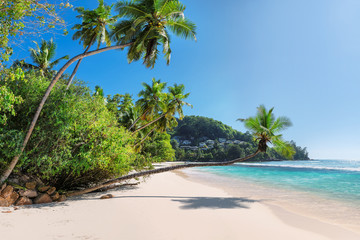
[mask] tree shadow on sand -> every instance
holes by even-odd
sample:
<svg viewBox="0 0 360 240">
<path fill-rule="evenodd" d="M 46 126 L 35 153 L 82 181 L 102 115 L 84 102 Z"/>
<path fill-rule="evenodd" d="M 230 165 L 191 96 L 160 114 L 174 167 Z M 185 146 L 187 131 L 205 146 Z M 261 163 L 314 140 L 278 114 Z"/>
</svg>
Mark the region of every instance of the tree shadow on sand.
<svg viewBox="0 0 360 240">
<path fill-rule="evenodd" d="M 174 199 L 171 201 L 175 201 L 184 204 L 179 208 L 184 209 L 198 209 L 202 208 L 219 209 L 226 209 L 243 208 L 248 209 L 249 207 L 249 203 L 253 203 L 257 201 L 245 198 L 234 198 L 208 197 L 190 197 L 186 199 Z"/>
<path fill-rule="evenodd" d="M 254 200 L 246 198 L 224 197 L 198 197 L 166 196 L 119 196 L 113 198 L 170 198 L 172 201 L 181 203 L 180 209 L 198 209 L 202 208 L 219 209 L 227 209 L 242 208 L 246 209 L 250 208 L 250 204 L 255 202 L 259 202 L 258 200 Z"/>
</svg>

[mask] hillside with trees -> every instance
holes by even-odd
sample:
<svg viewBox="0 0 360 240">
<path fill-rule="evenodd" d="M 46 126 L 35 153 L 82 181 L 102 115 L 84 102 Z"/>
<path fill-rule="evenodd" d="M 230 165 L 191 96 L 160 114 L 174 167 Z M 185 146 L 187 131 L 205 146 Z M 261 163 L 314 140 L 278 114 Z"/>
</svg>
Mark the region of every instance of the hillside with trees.
<svg viewBox="0 0 360 240">
<path fill-rule="evenodd" d="M 219 121 L 209 118 L 201 116 L 187 116 L 180 120 L 178 118 L 178 126 L 174 128 L 174 130 L 170 132 L 172 139 L 171 143 L 176 152 L 176 160 L 181 161 L 223 161 L 246 156 L 256 151 L 258 145 L 250 132 L 242 133 Z M 278 153 L 273 148 L 269 148 L 266 153 L 260 153 L 251 160 L 285 160 L 286 158 Z M 290 144 L 294 148 L 295 152 L 293 159 L 298 160 L 309 160 L 307 149 L 296 145 L 295 141 L 291 141 Z"/>
</svg>

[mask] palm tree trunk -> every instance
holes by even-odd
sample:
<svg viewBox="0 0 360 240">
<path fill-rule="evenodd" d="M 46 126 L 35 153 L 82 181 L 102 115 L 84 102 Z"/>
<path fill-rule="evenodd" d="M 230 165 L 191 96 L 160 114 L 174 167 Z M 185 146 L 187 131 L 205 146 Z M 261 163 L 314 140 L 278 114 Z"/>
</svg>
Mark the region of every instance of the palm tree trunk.
<svg viewBox="0 0 360 240">
<path fill-rule="evenodd" d="M 174 170 L 194 167 L 215 166 L 225 166 L 230 165 L 236 162 L 240 162 L 245 161 L 255 156 L 262 151 L 258 150 L 256 152 L 252 154 L 242 158 L 238 158 L 230 161 L 222 162 L 218 162 L 198 163 L 194 163 L 178 165 L 150 170 L 142 172 L 135 173 L 124 176 L 111 180 L 99 185 L 82 190 L 71 192 L 68 193 L 67 196 L 74 196 L 81 195 L 83 194 L 92 192 L 97 190 L 111 185 L 117 183 L 127 180 L 131 179 L 150 175 L 158 173 L 161 173 Z"/>
<path fill-rule="evenodd" d="M 140 140 L 142 141 L 140 141 L 134 145 L 134 147 L 138 146 L 140 144 L 156 129 L 156 127 L 155 127 L 148 133 L 147 134 L 143 139 Z"/>
<path fill-rule="evenodd" d="M 31 136 L 33 130 L 35 126 L 42 109 L 52 89 L 65 71 L 70 65 L 76 61 L 84 58 L 90 56 L 101 53 L 106 51 L 125 48 L 126 47 L 131 45 L 133 43 L 127 43 L 129 44 L 119 45 L 117 46 L 107 47 L 89 52 L 80 54 L 74 57 L 67 62 L 59 71 L 51 82 L 44 95 L 42 100 L 41 101 L 33 118 L 28 131 L 19 152 L 12 160 L 9 165 L 9 166 L 0 177 L 0 184 L 4 182 L 12 172 L 17 163 L 27 144 Z"/>
<path fill-rule="evenodd" d="M 166 115 L 168 112 L 167 113 L 163 113 L 161 116 L 154 120 L 135 130 L 132 134 L 133 135 L 139 131 L 156 122 Z"/>
<path fill-rule="evenodd" d="M 66 90 L 68 90 L 76 73 L 78 69 L 80 64 L 82 61 L 82 59 L 78 60 L 78 61 L 70 77 L 67 85 Z"/>
<path fill-rule="evenodd" d="M 130 131 L 141 118 L 150 110 L 148 108 L 142 115 L 137 118 L 134 122 L 127 130 L 129 130 Z"/>
<path fill-rule="evenodd" d="M 70 77 L 67 85 L 66 90 L 68 90 L 76 73 L 78 69 L 80 64 L 82 61 L 82 59 L 78 60 L 78 61 Z M 84 52 L 85 53 L 87 53 L 93 43 L 93 42 L 95 38 L 94 36 L 91 42 Z"/>
</svg>

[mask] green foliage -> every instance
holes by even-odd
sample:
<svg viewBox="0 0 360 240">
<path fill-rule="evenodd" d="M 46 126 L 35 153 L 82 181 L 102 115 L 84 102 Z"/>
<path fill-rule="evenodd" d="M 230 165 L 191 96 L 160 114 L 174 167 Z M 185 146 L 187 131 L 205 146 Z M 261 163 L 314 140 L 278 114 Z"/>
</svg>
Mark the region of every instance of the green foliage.
<svg viewBox="0 0 360 240">
<path fill-rule="evenodd" d="M 153 162 L 174 161 L 175 159 L 175 151 L 172 147 L 171 143 L 170 142 L 170 135 L 166 133 L 156 133 L 152 138 L 145 142 L 142 151 L 143 154 L 147 154 L 151 157 L 151 161 Z"/>
<path fill-rule="evenodd" d="M 0 125 L 5 125 L 7 121 L 7 117 L 9 114 L 13 116 L 15 116 L 15 111 L 14 107 L 16 104 L 20 104 L 23 100 L 20 96 L 16 96 L 8 87 L 8 84 L 12 81 L 18 80 L 22 80 L 24 76 L 24 74 L 22 70 L 18 68 L 19 69 L 2 69 L 0 72 Z"/>
<path fill-rule="evenodd" d="M 80 44 L 82 41 L 84 49 L 85 48 L 89 47 L 97 41 L 97 47 L 98 49 L 103 42 L 106 46 L 110 46 L 111 42 L 108 29 L 107 28 L 109 25 L 111 29 L 111 24 L 115 23 L 117 17 L 112 17 L 111 14 L 112 5 L 107 7 L 106 3 L 105 5 L 103 0 L 99 0 L 99 5 L 96 9 L 92 10 L 85 10 L 82 6 L 75 9 L 80 15 L 76 16 L 82 19 L 82 24 L 77 24 L 71 29 L 77 30 L 73 36 L 73 40 L 77 40 L 80 39 Z"/>
<path fill-rule="evenodd" d="M 49 100 L 45 105 L 31 139 L 15 171 L 22 171 L 36 176 L 46 182 L 59 188 L 66 189 L 82 186 L 101 181 L 108 178 L 125 174 L 132 169 L 132 165 L 136 158 L 132 146 L 134 140 L 124 128 L 118 126 L 117 119 L 106 107 L 104 98 L 98 95 L 94 96 L 88 88 L 80 83 L 74 85 L 64 96 L 66 78 L 54 88 Z M 16 149 L 18 140 L 27 129 L 31 118 L 36 110 L 39 101 L 48 85 L 49 79 L 30 71 L 25 74 L 25 80 L 12 81 L 8 86 L 15 95 L 20 96 L 24 99 L 23 103 L 14 107 L 17 117 L 10 116 L 7 124 L 2 130 L 0 138 L 5 141 L 6 149 L 0 148 L 0 169 L 4 169 L 11 159 L 11 149 Z"/>
<path fill-rule="evenodd" d="M 27 63 L 23 60 L 14 62 L 13 66 L 20 67 L 26 70 L 34 70 L 36 69 L 40 71 L 41 75 L 42 75 L 46 74 L 47 76 L 52 77 L 54 70 L 52 70 L 55 66 L 59 64 L 60 61 L 65 59 L 69 59 L 69 56 L 67 55 L 55 60 L 52 60 L 55 58 L 56 50 L 57 45 L 53 41 L 52 39 L 48 41 L 42 39 L 40 47 L 37 42 L 33 41 L 36 45 L 36 49 L 30 48 L 30 56 L 34 64 L 35 65 Z"/>
<path fill-rule="evenodd" d="M 257 151 L 258 147 L 257 143 L 249 132 L 243 133 L 237 131 L 219 121 L 214 120 L 210 118 L 198 116 L 185 116 L 183 120 L 178 120 L 178 126 L 172 131 L 170 131 L 171 136 L 181 140 L 191 140 L 191 145 L 196 146 L 207 139 L 215 140 L 215 143 L 213 147 L 202 148 L 197 150 L 191 150 L 182 148 L 176 140 L 172 138 L 171 143 L 176 152 L 176 161 L 223 161 L 230 160 L 252 154 Z M 274 159 L 279 160 L 287 158 L 280 154 L 272 148 L 268 148 L 266 153 L 260 153 L 251 160 L 270 160 Z M 308 160 L 309 158 L 306 149 L 296 146 L 295 142 L 291 141 L 290 143 L 295 150 L 294 160 Z M 243 141 L 239 144 L 220 144 L 218 141 L 219 138 L 224 138 L 230 140 L 238 140 Z"/>
<path fill-rule="evenodd" d="M 283 140 L 280 132 L 286 129 L 292 125 L 291 121 L 286 117 L 281 117 L 275 118 L 273 111 L 274 108 L 271 108 L 268 112 L 264 105 L 260 105 L 257 109 L 258 110 L 256 116 L 245 119 L 237 119 L 243 122 L 246 128 L 249 129 L 259 144 L 259 150 L 266 153 L 267 147 L 267 143 L 271 143 L 275 151 L 287 158 L 291 159 L 295 153 L 295 151 L 291 145 L 291 144 Z"/>
<path fill-rule="evenodd" d="M 37 1 L 29 0 L 7 0 L 5 1 L 0 1 L 0 61 L 7 61 L 12 53 L 12 46 L 16 38 L 17 40 L 22 36 L 35 35 L 39 35 L 58 26 L 64 27 L 64 20 L 57 14 L 61 8 L 70 8 L 71 6 L 69 3 L 53 4 L 41 0 Z"/>
<path fill-rule="evenodd" d="M 169 30 L 177 36 L 180 36 L 186 39 L 192 39 L 196 40 L 196 25 L 184 17 L 185 6 L 180 1 L 176 0 L 163 1 L 161 0 L 150 1 L 146 0 L 140 0 L 138 1 L 119 1 L 115 6 L 120 16 L 126 19 L 116 24 L 112 35 L 113 40 L 119 44 L 123 44 L 133 42 L 128 51 L 128 61 L 130 62 L 142 59 L 145 66 L 153 68 L 160 52 L 157 46 L 162 45 L 162 52 L 168 64 L 170 63 L 171 52 Z"/>
<path fill-rule="evenodd" d="M 203 137 L 210 139 L 224 138 L 229 139 L 235 139 L 243 141 L 248 141 L 252 138 L 250 134 L 245 133 L 245 134 L 241 133 L 226 125 L 219 121 L 210 118 L 199 116 L 185 116 L 182 120 L 178 120 L 178 126 L 170 133 L 174 136 L 178 136 L 185 139 L 196 138 L 194 139 L 199 139 Z"/>
</svg>

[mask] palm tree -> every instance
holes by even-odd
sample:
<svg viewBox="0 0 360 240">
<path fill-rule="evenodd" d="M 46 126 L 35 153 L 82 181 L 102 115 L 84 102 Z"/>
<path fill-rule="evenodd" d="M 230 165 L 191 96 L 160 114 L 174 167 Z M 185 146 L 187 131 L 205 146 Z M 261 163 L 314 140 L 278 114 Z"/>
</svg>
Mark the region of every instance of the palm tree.
<svg viewBox="0 0 360 240">
<path fill-rule="evenodd" d="M 131 179 L 174 170 L 194 167 L 215 166 L 225 166 L 233 164 L 233 163 L 245 161 L 254 157 L 261 152 L 266 152 L 267 148 L 267 143 L 272 143 L 278 152 L 290 158 L 294 154 L 294 150 L 289 143 L 283 141 L 278 133 L 291 126 L 291 122 L 288 118 L 284 117 L 275 118 L 272 107 L 268 112 L 262 104 L 258 109 L 258 113 L 255 117 L 251 117 L 247 119 L 238 119 L 244 123 L 246 128 L 250 129 L 253 135 L 256 139 L 258 143 L 258 149 L 253 153 L 242 158 L 237 158 L 233 160 L 224 162 L 217 162 L 195 163 L 184 164 L 150 170 L 131 174 L 114 179 L 90 188 L 69 193 L 68 196 L 72 196 L 79 195 L 97 190 L 111 185 L 120 182 Z"/>
<path fill-rule="evenodd" d="M 138 95 L 141 98 L 136 102 L 136 106 L 142 111 L 141 117 L 140 115 L 128 129 L 129 130 L 131 130 L 140 119 L 143 120 L 149 120 L 164 107 L 163 99 L 164 100 L 166 96 L 166 94 L 162 91 L 166 88 L 166 83 L 162 83 L 160 80 L 156 80 L 154 77 L 152 80 L 152 85 L 148 85 L 148 84 L 143 82 L 142 84 L 144 88 Z"/>
<path fill-rule="evenodd" d="M 134 0 L 132 1 L 121 1 L 116 4 L 115 8 L 119 13 L 119 15 L 127 19 L 116 24 L 112 36 L 113 40 L 121 44 L 129 42 L 133 42 L 128 52 L 128 62 L 136 61 L 142 58 L 146 67 L 153 68 L 159 53 L 158 46 L 163 45 L 163 53 L 168 65 L 170 62 L 171 52 L 169 30 L 177 36 L 180 36 L 186 39 L 191 39 L 196 40 L 195 32 L 196 28 L 195 24 L 186 18 L 184 15 L 185 6 L 178 0 Z"/>
<path fill-rule="evenodd" d="M 32 48 L 30 48 L 30 55 L 32 60 L 34 64 L 25 63 L 24 61 L 16 61 L 14 64 L 22 67 L 26 69 L 38 69 L 43 77 L 45 73 L 46 74 L 48 75 L 52 72 L 51 71 L 61 60 L 65 59 L 69 59 L 69 56 L 67 55 L 53 61 L 51 61 L 55 58 L 56 50 L 57 45 L 53 41 L 52 39 L 48 41 L 47 41 L 43 39 L 41 41 L 41 45 L 34 41 L 36 45 L 36 49 Z"/>
<path fill-rule="evenodd" d="M 76 16 L 82 19 L 82 24 L 77 24 L 71 29 L 77 30 L 73 36 L 73 40 L 77 40 L 80 39 L 80 43 L 82 43 L 85 50 L 84 53 L 88 52 L 91 46 L 97 41 L 97 49 L 99 49 L 102 43 L 106 43 L 106 47 L 111 45 L 110 35 L 107 28 L 116 21 L 117 17 L 112 17 L 111 13 L 112 7 L 105 4 L 103 0 L 99 0 L 99 4 L 97 8 L 93 10 L 86 10 L 82 7 L 75 8 L 80 15 Z M 69 88 L 76 73 L 82 60 L 81 58 L 77 63 L 70 77 L 67 85 L 67 89 Z"/>
<path fill-rule="evenodd" d="M 256 117 L 251 117 L 247 119 L 237 119 L 240 121 L 244 122 L 245 127 L 249 130 L 255 138 L 258 143 L 258 149 L 262 152 L 266 152 L 269 143 L 274 146 L 274 150 L 285 157 L 290 158 L 293 156 L 295 152 L 291 144 L 282 140 L 282 135 L 278 133 L 293 125 L 288 117 L 281 117 L 275 118 L 273 111 L 274 107 L 267 111 L 264 105 L 260 105 L 257 110 L 258 110 Z"/>
<path fill-rule="evenodd" d="M 192 105 L 184 101 L 190 94 L 191 93 L 184 93 L 186 87 L 182 84 L 178 85 L 176 84 L 175 83 L 173 87 L 168 87 L 169 94 L 168 92 L 166 100 L 162 103 L 163 107 L 162 109 L 164 109 L 163 113 L 155 119 L 135 130 L 134 133 L 135 133 L 160 120 L 167 117 L 168 118 L 175 115 L 177 112 L 179 116 L 180 121 L 183 117 L 183 111 L 182 107 L 185 105 L 193 107 L 192 106 Z"/>
</svg>

